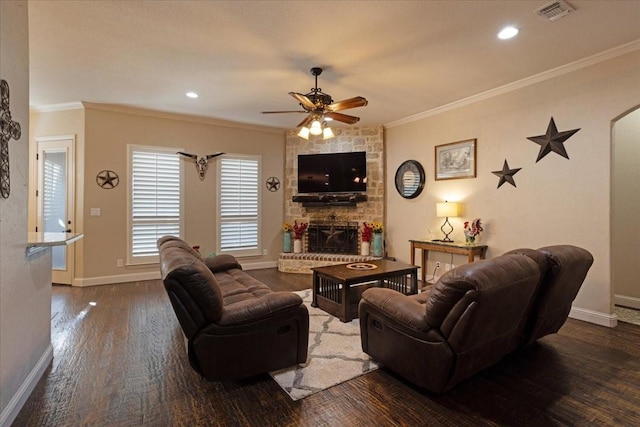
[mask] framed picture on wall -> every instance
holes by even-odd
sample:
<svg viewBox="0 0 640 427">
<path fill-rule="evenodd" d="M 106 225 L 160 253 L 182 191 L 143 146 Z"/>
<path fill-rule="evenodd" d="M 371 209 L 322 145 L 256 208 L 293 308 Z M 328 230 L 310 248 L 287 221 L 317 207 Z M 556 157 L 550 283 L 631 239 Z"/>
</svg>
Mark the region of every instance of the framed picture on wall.
<svg viewBox="0 0 640 427">
<path fill-rule="evenodd" d="M 476 178 L 476 138 L 462 141 L 435 146 L 435 180 L 442 180 L 466 178 Z"/>
</svg>

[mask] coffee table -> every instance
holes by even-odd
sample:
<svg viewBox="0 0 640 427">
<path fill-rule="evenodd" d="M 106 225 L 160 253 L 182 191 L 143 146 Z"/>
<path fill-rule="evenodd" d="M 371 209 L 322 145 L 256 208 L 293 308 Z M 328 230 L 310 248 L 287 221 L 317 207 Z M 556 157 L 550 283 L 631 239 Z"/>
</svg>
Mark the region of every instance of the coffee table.
<svg viewBox="0 0 640 427">
<path fill-rule="evenodd" d="M 343 264 L 313 268 L 313 296 L 312 307 L 317 307 L 338 318 L 344 323 L 358 317 L 358 304 L 365 289 L 375 286 L 390 288 L 407 295 L 416 294 L 418 290 L 417 281 L 417 266 L 382 259 L 360 263 Z"/>
</svg>

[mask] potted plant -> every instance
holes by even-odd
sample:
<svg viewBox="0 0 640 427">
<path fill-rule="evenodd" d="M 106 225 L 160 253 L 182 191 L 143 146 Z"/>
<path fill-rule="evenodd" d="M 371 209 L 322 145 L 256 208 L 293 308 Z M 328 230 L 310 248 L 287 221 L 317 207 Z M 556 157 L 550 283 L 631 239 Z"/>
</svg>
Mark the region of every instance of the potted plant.
<svg viewBox="0 0 640 427">
<path fill-rule="evenodd" d="M 477 218 L 470 222 L 465 220 L 464 224 L 464 230 L 466 243 L 470 245 L 475 244 L 476 237 L 483 231 L 483 227 L 482 227 L 480 218 Z"/>
<path fill-rule="evenodd" d="M 383 227 L 382 223 L 376 222 L 372 222 L 370 225 L 372 229 L 373 237 L 373 251 L 372 255 L 376 257 L 382 257 L 384 253 L 383 242 L 383 237 L 382 235 L 383 231 Z"/>
<path fill-rule="evenodd" d="M 292 238 L 291 234 L 293 230 L 293 226 L 289 223 L 284 222 L 283 227 L 282 226 L 283 232 L 283 252 L 286 253 L 290 253 L 292 250 Z"/>
<path fill-rule="evenodd" d="M 308 223 L 302 223 L 298 224 L 297 221 L 294 221 L 293 229 L 294 233 L 294 253 L 302 253 L 302 242 L 301 240 L 308 226 Z"/>
<path fill-rule="evenodd" d="M 372 226 L 366 222 L 363 222 L 362 237 L 361 251 L 361 255 L 368 256 L 370 252 L 370 248 L 373 230 Z"/>
</svg>

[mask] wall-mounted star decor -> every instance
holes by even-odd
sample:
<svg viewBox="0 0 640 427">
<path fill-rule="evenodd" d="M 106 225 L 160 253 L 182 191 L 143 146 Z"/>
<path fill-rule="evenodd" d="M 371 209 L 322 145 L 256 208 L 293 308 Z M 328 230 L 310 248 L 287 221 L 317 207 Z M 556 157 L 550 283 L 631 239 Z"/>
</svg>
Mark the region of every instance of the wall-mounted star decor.
<svg viewBox="0 0 640 427">
<path fill-rule="evenodd" d="M 118 185 L 119 181 L 119 177 L 115 171 L 109 170 L 103 170 L 98 173 L 96 177 L 96 181 L 99 186 L 104 189 L 113 189 Z"/>
<path fill-rule="evenodd" d="M 278 178 L 276 177 L 269 177 L 266 181 L 266 185 L 267 189 L 271 192 L 277 192 L 280 187 L 280 182 Z"/>
<path fill-rule="evenodd" d="M 509 168 L 507 160 L 505 158 L 502 170 L 496 171 L 492 171 L 492 173 L 500 178 L 497 188 L 499 188 L 506 182 L 508 182 L 516 188 L 516 185 L 513 177 L 517 172 L 521 170 L 521 168 L 511 169 Z"/>
<path fill-rule="evenodd" d="M 580 130 L 580 128 L 566 131 L 558 132 L 553 118 L 552 116 L 545 135 L 536 136 L 526 138 L 542 146 L 541 147 L 536 162 L 545 157 L 548 153 L 552 151 L 568 159 L 569 157 L 563 144 L 570 137 Z"/>
</svg>

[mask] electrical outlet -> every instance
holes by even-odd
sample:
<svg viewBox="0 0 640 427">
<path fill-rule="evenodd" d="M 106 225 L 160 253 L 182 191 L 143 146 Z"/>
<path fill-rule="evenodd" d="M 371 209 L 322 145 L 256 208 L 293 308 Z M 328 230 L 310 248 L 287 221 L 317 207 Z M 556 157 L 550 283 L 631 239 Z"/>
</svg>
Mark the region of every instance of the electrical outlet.
<svg viewBox="0 0 640 427">
<path fill-rule="evenodd" d="M 441 266 L 440 262 L 436 262 L 436 267 L 438 270 Z"/>
<path fill-rule="evenodd" d="M 117 259 L 116 261 L 117 267 L 122 267 L 124 266 L 123 259 Z"/>
</svg>

